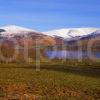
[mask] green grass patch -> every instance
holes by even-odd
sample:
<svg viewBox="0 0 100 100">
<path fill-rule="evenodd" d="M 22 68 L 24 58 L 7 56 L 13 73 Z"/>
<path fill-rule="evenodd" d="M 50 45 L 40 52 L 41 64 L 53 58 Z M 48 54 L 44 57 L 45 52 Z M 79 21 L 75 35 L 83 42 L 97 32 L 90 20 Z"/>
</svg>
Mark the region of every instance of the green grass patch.
<svg viewBox="0 0 100 100">
<path fill-rule="evenodd" d="M 22 64 L 0 64 L 0 84 L 4 86 L 5 83 L 5 86 L 11 84 L 16 84 L 16 88 L 18 84 L 25 84 L 27 85 L 23 88 L 26 88 L 27 92 L 35 95 L 39 95 L 41 97 L 45 98 L 49 97 L 53 98 L 54 97 L 58 99 L 56 100 L 60 100 L 57 98 L 67 98 L 65 97 L 74 98 L 81 98 L 84 96 L 90 98 L 100 98 L 100 70 L 99 68 L 89 67 L 90 66 L 81 67 L 69 66 L 65 64 L 60 64 L 62 65 L 56 64 L 50 64 L 52 65 L 46 64 L 41 64 L 41 68 L 40 71 L 37 72 L 35 68 L 37 67 L 33 64 L 26 65 Z M 2 92 L 0 92 L 0 95 L 2 95 Z M 53 96 L 53 97 L 50 96 L 54 95 Z"/>
</svg>

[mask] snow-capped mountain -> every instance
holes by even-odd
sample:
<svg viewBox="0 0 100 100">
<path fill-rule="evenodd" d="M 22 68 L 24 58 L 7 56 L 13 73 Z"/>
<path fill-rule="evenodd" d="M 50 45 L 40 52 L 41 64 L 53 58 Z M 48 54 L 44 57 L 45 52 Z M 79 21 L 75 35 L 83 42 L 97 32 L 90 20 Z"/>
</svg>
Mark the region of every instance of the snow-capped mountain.
<svg viewBox="0 0 100 100">
<path fill-rule="evenodd" d="M 80 42 L 84 44 L 80 45 L 86 48 L 88 41 L 92 42 L 92 40 L 96 40 L 95 37 L 98 37 L 98 41 L 100 38 L 100 28 L 71 28 L 61 29 L 45 32 L 38 32 L 38 31 L 25 28 L 13 25 L 9 25 L 9 26 L 0 27 L 0 43 L 5 45 L 5 44 L 9 43 L 8 46 L 9 44 L 12 48 L 11 40 L 10 43 L 8 41 L 12 39 L 16 39 L 17 44 L 18 42 L 19 47 L 23 48 L 26 42 L 27 45 L 28 43 L 28 47 L 31 48 L 36 45 L 37 39 L 41 46 L 42 45 L 43 47 L 47 46 L 45 47 L 51 47 L 57 45 L 60 50 L 62 47 L 62 43 L 64 43 L 67 47 L 68 45 L 68 49 L 70 49 L 71 43 L 73 46 L 73 50 L 76 50 L 77 45 L 76 45 L 77 43 L 75 42 Z M 27 37 L 24 38 L 24 34 L 27 34 Z M 96 50 L 100 50 L 100 49 L 96 49 Z M 97 42 L 96 43 L 97 45 Z"/>
<path fill-rule="evenodd" d="M 9 25 L 1 27 L 0 28 L 0 35 L 4 37 L 12 37 L 18 35 L 20 36 L 21 35 L 32 33 L 35 37 L 36 33 L 37 35 L 40 34 L 43 36 L 45 35 L 48 36 L 52 37 L 54 40 L 55 37 L 59 39 L 63 38 L 61 39 L 69 41 L 72 40 L 77 40 L 82 38 L 83 37 L 87 37 L 91 35 L 96 34 L 94 35 L 100 34 L 100 28 L 65 28 L 56 30 L 52 30 L 47 32 L 38 32 L 38 31 L 26 28 L 14 25 Z"/>
<path fill-rule="evenodd" d="M 99 34 L 100 36 L 100 30 L 98 30 L 96 31 L 91 34 L 98 35 Z"/>
<path fill-rule="evenodd" d="M 92 33 L 98 30 L 100 30 L 100 28 L 66 28 L 64 29 L 53 30 L 51 31 L 43 32 L 44 34 L 49 35 L 54 37 L 57 36 L 61 37 L 65 39 L 71 39 L 72 38 L 84 36 Z"/>
<path fill-rule="evenodd" d="M 80 39 L 81 40 L 82 39 L 93 38 L 97 37 L 98 39 L 100 36 L 100 30 L 96 30 L 98 31 L 94 31 L 93 33 L 79 37 L 77 40 Z"/>
<path fill-rule="evenodd" d="M 44 34 L 40 32 L 35 30 L 29 29 L 22 27 L 21 27 L 14 25 L 7 25 L 9 26 L 0 27 L 0 40 L 1 44 L 3 40 L 4 41 L 6 42 L 6 40 L 11 39 L 16 39 L 16 40 L 21 46 L 25 44 L 23 43 L 26 42 L 30 45 L 31 48 L 33 45 L 36 45 L 36 39 L 40 38 L 39 39 L 39 42 L 40 40 L 41 44 L 46 45 L 55 44 L 55 41 L 53 37 L 46 35 L 44 35 Z M 28 36 L 24 38 L 25 35 Z M 25 39 L 26 38 L 26 41 Z"/>
<path fill-rule="evenodd" d="M 3 36 L 10 36 L 24 34 L 30 32 L 38 32 L 35 30 L 29 29 L 22 27 L 21 27 L 14 25 L 8 25 L 6 26 L 0 27 L 0 31 L 1 29 L 0 34 Z"/>
</svg>

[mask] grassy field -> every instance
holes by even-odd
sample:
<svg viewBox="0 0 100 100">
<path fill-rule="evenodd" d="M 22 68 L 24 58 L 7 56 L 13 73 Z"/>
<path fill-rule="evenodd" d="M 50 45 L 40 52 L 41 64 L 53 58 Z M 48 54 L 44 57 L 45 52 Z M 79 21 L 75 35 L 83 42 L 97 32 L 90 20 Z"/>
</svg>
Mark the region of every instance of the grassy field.
<svg viewBox="0 0 100 100">
<path fill-rule="evenodd" d="M 95 100 L 100 99 L 100 72 L 99 63 L 96 67 L 94 66 L 87 65 L 80 63 L 80 67 L 78 64 L 70 64 L 66 63 L 62 64 L 56 63 L 45 63 L 41 64 L 41 68 L 40 71 L 36 71 L 35 66 L 35 64 L 0 64 L 0 100 L 68 100 L 66 99 L 71 100 Z"/>
</svg>

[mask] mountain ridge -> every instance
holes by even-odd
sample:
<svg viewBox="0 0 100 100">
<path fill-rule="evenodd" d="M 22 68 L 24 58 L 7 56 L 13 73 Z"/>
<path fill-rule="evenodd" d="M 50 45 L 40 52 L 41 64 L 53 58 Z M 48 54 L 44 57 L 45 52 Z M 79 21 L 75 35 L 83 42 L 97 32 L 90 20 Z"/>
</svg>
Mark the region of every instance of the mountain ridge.
<svg viewBox="0 0 100 100">
<path fill-rule="evenodd" d="M 26 28 L 14 25 L 5 25 L 7 26 L 0 27 L 0 31 L 1 29 L 0 34 L 3 36 L 8 36 L 8 37 L 16 35 L 22 35 L 27 34 L 31 32 L 41 33 L 41 35 L 45 35 L 53 37 L 53 38 L 57 37 L 61 38 L 60 37 L 64 39 L 65 40 L 70 40 L 71 38 L 71 40 L 76 38 L 81 37 L 87 36 L 94 33 L 96 34 L 98 31 L 98 35 L 100 32 L 100 28 L 95 28 L 91 27 L 87 28 L 89 27 L 85 28 L 86 27 L 82 28 L 65 28 L 53 30 L 45 32 L 39 32 L 39 31 Z"/>
<path fill-rule="evenodd" d="M 38 31 L 26 28 L 14 25 L 8 25 L 0 27 L 1 30 L 4 30 L 4 32 L 1 32 L 1 35 L 6 36 L 17 35 L 20 34 L 18 35 L 22 34 L 25 34 L 29 32 L 38 32 Z"/>
<path fill-rule="evenodd" d="M 62 28 L 64 29 L 53 30 L 45 32 L 42 33 L 55 37 L 56 36 L 64 37 L 62 38 L 66 39 L 73 38 L 73 37 L 86 35 L 90 34 L 98 30 L 100 30 L 100 28 Z"/>
</svg>

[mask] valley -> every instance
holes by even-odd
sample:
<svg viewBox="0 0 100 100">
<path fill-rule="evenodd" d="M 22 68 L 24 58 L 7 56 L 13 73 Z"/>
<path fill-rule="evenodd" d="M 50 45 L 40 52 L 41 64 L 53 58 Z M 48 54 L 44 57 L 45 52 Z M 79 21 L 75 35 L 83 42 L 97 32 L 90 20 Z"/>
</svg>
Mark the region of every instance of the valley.
<svg viewBox="0 0 100 100">
<path fill-rule="evenodd" d="M 57 33 L 50 31 L 50 35 L 49 32 L 38 32 L 38 31 L 20 27 L 13 25 L 15 26 L 10 25 L 10 26 L 1 27 L 0 30 L 0 100 L 55 100 L 64 100 L 68 99 L 77 100 L 95 100 L 100 99 L 100 44 L 100 35 L 99 28 L 97 29 L 92 28 L 74 29 L 65 29 L 58 31 L 56 30 Z M 63 36 L 61 35 L 64 34 Z"/>
</svg>

